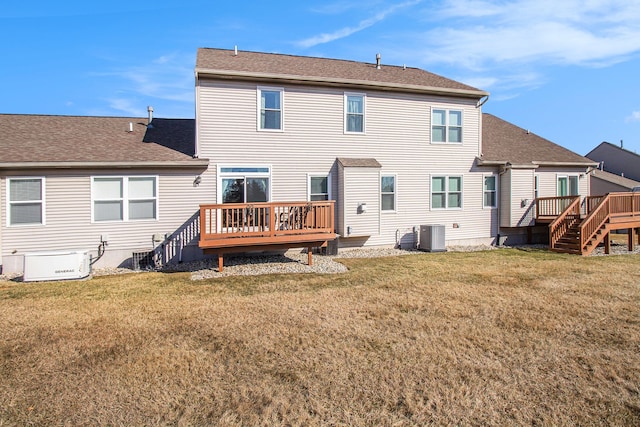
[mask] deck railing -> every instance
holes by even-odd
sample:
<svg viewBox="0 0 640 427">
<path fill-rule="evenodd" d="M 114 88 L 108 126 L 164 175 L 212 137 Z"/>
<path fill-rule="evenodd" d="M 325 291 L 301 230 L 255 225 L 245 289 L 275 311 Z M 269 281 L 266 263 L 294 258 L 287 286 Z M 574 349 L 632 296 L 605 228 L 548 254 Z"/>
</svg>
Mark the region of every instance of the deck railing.
<svg viewBox="0 0 640 427">
<path fill-rule="evenodd" d="M 216 241 L 227 239 L 246 238 L 263 238 L 267 242 L 277 242 L 279 236 L 309 235 L 325 233 L 329 234 L 334 233 L 334 201 L 315 201 L 311 202 L 283 202 L 249 203 L 212 204 L 200 206 L 200 220 L 201 242 L 209 242 L 212 246 L 216 246 Z"/>
<path fill-rule="evenodd" d="M 556 217 L 562 213 L 568 206 L 574 202 L 576 196 L 564 196 L 560 197 L 544 197 L 536 198 L 536 218 L 552 217 Z"/>
<path fill-rule="evenodd" d="M 566 234 L 569 229 L 575 222 L 580 220 L 580 196 L 569 196 L 572 200 L 566 207 L 549 226 L 549 242 L 551 248 L 555 248 L 556 243 Z M 566 197 L 556 199 L 561 199 L 563 204 Z"/>
<path fill-rule="evenodd" d="M 587 244 L 603 226 L 608 221 L 613 221 L 628 222 L 636 220 L 640 218 L 640 193 L 611 193 L 604 196 L 596 196 L 591 198 L 594 200 L 589 202 L 590 210 L 589 214 L 582 223 L 580 228 L 581 244 L 583 250 Z"/>
</svg>

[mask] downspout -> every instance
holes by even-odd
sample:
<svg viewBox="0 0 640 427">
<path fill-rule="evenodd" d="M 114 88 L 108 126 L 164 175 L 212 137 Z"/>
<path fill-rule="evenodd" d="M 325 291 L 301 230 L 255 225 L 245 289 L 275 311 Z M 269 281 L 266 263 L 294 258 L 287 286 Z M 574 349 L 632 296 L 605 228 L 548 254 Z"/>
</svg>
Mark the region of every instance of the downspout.
<svg viewBox="0 0 640 427">
<path fill-rule="evenodd" d="M 477 101 L 476 108 L 478 111 L 479 116 L 478 139 L 479 143 L 478 148 L 478 154 L 481 158 L 483 150 L 483 142 L 482 138 L 483 126 L 482 113 L 481 108 L 488 100 L 490 95 L 486 95 L 486 96 Z"/>
<path fill-rule="evenodd" d="M 489 95 L 486 95 L 486 96 L 480 99 L 476 105 L 476 108 L 481 108 L 489 99 Z"/>
</svg>

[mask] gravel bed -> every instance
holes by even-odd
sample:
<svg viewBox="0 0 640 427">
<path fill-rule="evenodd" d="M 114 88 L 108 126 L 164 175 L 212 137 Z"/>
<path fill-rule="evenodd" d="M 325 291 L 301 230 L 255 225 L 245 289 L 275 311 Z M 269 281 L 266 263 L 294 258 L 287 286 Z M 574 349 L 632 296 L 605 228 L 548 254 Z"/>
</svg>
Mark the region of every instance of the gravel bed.
<svg viewBox="0 0 640 427">
<path fill-rule="evenodd" d="M 307 265 L 307 251 L 289 250 L 283 254 L 257 255 L 250 256 L 242 255 L 227 255 L 224 260 L 224 268 L 222 273 L 217 271 L 217 258 L 207 259 L 179 264 L 173 264 L 166 267 L 163 271 L 172 272 L 191 272 L 191 280 L 198 280 L 236 275 L 250 275 L 300 273 L 334 274 L 346 272 L 348 268 L 334 259 L 339 258 L 369 258 L 411 255 L 425 253 L 421 251 L 391 248 L 354 248 L 350 249 L 341 249 L 339 254 L 330 256 L 314 254 L 312 267 Z M 92 270 L 92 276 L 99 276 L 119 274 L 145 272 L 124 268 L 101 268 Z M 447 246 L 447 252 L 468 252 L 493 250 L 498 248 L 488 245 L 478 246 Z M 610 255 L 635 254 L 640 254 L 640 245 L 635 245 L 633 252 L 627 252 L 627 244 L 612 243 Z M 15 280 L 20 280 L 20 275 L 0 275 L 0 281 Z M 518 248 L 525 248 L 546 249 L 548 245 L 523 245 Z M 598 247 L 591 256 L 605 256 L 603 247 Z"/>
</svg>

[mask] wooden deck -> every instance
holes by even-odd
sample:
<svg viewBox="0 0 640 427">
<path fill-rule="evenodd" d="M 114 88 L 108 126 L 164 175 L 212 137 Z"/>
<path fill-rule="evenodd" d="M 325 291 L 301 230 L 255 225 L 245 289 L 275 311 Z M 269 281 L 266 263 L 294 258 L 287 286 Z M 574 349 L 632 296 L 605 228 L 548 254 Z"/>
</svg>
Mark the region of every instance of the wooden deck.
<svg viewBox="0 0 640 427">
<path fill-rule="evenodd" d="M 308 251 L 308 264 L 312 264 L 311 248 L 326 246 L 328 242 L 336 238 L 334 223 L 334 201 L 243 203 L 200 205 L 200 237 L 199 246 L 205 253 L 218 254 L 218 270 L 223 271 L 223 255 L 227 253 L 306 247 Z"/>
<path fill-rule="evenodd" d="M 599 244 L 604 243 L 606 253 L 610 253 L 610 231 L 628 229 L 628 243 L 629 251 L 633 251 L 636 234 L 638 234 L 638 244 L 640 244 L 640 234 L 637 233 L 640 228 L 640 193 L 624 192 L 626 193 L 610 193 L 606 195 L 587 197 L 582 204 L 579 196 L 571 196 L 569 201 L 565 198 L 540 198 L 541 210 L 536 209 L 536 215 L 541 214 L 540 222 L 544 222 L 555 213 L 557 214 L 549 224 L 549 239 L 550 249 L 559 252 L 564 252 L 585 255 L 592 253 Z M 565 207 L 562 211 L 558 213 L 560 207 Z"/>
</svg>

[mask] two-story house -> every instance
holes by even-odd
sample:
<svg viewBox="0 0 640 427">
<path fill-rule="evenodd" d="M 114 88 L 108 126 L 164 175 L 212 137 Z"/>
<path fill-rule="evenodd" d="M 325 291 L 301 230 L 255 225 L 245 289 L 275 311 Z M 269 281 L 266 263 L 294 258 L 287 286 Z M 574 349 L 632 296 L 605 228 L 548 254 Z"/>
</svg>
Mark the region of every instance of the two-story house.
<svg viewBox="0 0 640 427">
<path fill-rule="evenodd" d="M 509 123 L 481 112 L 489 93 L 416 68 L 373 63 L 218 49 L 200 49 L 197 56 L 195 90 L 196 120 L 131 118 L 0 115 L 2 151 L 0 155 L 0 253 L 4 272 L 20 272 L 25 252 L 88 248 L 100 266 L 129 265 L 134 251 L 157 251 L 163 262 L 196 259 L 212 247 L 202 243 L 231 231 L 251 242 L 279 233 L 280 242 L 295 243 L 303 231 L 330 231 L 336 247 L 387 246 L 416 247 L 421 224 L 441 225 L 447 245 L 492 244 L 504 235 L 522 240 L 536 221 L 532 215 L 537 197 L 590 193 L 586 176 L 595 163 Z M 308 246 L 329 238 L 315 234 L 306 237 Z M 262 249 L 252 243 L 230 249 Z"/>
</svg>

